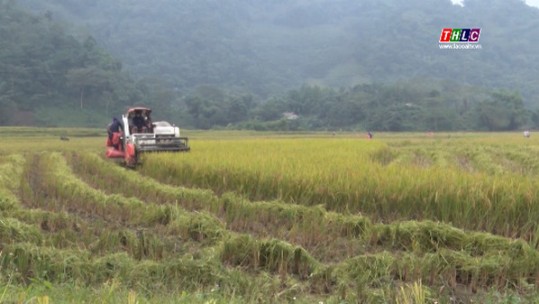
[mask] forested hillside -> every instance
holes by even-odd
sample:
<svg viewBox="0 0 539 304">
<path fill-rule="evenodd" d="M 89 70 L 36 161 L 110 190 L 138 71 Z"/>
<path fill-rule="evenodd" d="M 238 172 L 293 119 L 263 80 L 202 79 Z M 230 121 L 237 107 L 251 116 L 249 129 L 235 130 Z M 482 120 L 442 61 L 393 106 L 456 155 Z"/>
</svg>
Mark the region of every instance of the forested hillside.
<svg viewBox="0 0 539 304">
<path fill-rule="evenodd" d="M 92 36 L 77 38 L 67 32 L 65 26 L 53 20 L 51 13 L 40 16 L 32 15 L 16 7 L 13 1 L 0 1 L 0 108 L 0 125 L 22 124 L 29 125 L 47 125 L 102 126 L 106 120 L 110 120 L 110 116 L 132 103 L 144 101 L 144 97 L 149 95 L 143 85 L 138 85 L 123 72 L 121 62 L 110 55 L 100 47 Z"/>
<path fill-rule="evenodd" d="M 66 19 L 96 36 L 101 43 L 125 61 L 126 66 L 139 77 L 161 77 L 173 87 L 183 90 L 190 90 L 202 84 L 244 90 L 266 97 L 307 83 L 341 87 L 373 82 L 402 80 L 414 77 L 449 79 L 463 83 L 491 87 L 501 87 L 522 92 L 527 104 L 539 104 L 539 90 L 534 83 L 539 66 L 539 46 L 534 42 L 539 35 L 539 9 L 526 6 L 522 0 L 467 0 L 464 7 L 454 5 L 448 0 L 423 1 L 373 0 L 325 0 L 259 1 L 234 0 L 218 1 L 200 0 L 122 1 L 19 0 L 40 13 L 53 12 L 54 18 Z M 440 32 L 443 27 L 480 27 L 483 31 L 480 39 L 483 49 L 479 51 L 440 50 L 437 45 Z"/>
<path fill-rule="evenodd" d="M 3 124 L 20 123 L 21 119 L 31 117 L 34 124 L 61 125 L 100 125 L 133 103 L 153 106 L 162 118 L 170 119 L 188 128 L 251 128 L 263 130 L 361 129 L 398 131 L 411 130 L 511 130 L 538 126 L 539 88 L 535 83 L 539 67 L 539 47 L 533 40 L 539 36 L 539 9 L 529 7 L 519 0 L 467 0 L 463 8 L 445 0 L 400 2 L 396 0 L 373 1 L 334 0 L 256 1 L 164 0 L 157 2 L 147 0 L 89 1 L 61 0 L 0 0 L 2 6 L 0 22 L 2 43 L 1 57 L 0 101 L 5 108 Z M 446 27 L 481 27 L 481 50 L 443 50 L 438 47 L 439 32 Z M 20 5 L 35 16 L 22 11 L 14 5 Z M 10 115 L 15 107 L 20 115 Z M 293 113 L 292 119 L 282 113 Z"/>
</svg>

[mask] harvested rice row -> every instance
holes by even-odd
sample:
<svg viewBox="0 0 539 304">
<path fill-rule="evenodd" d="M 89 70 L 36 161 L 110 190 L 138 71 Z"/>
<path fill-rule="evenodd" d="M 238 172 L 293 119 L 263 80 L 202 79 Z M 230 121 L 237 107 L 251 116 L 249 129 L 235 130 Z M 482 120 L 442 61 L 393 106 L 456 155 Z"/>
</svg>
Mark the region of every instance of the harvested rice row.
<svg viewBox="0 0 539 304">
<path fill-rule="evenodd" d="M 13 154 L 6 157 L 0 165 L 0 212 L 11 210 L 19 207 L 18 193 L 20 189 L 20 183 L 24 169 L 25 159 L 22 155 Z"/>
<path fill-rule="evenodd" d="M 109 222 L 115 222 L 119 224 L 149 226 L 160 223 L 165 224 L 170 220 L 170 214 L 171 210 L 167 210 L 163 207 L 149 205 L 135 199 L 129 199 L 116 195 L 109 196 L 90 187 L 73 175 L 62 156 L 57 153 L 44 153 L 40 155 L 34 155 L 34 159 L 27 170 L 27 178 L 30 184 L 28 191 L 23 197 L 26 205 L 51 210 L 65 210 L 71 213 L 76 213 L 87 218 L 96 217 L 103 219 Z"/>
<path fill-rule="evenodd" d="M 211 212 L 219 212 L 219 216 L 227 223 L 227 228 L 236 231 L 253 233 L 254 235 L 281 239 L 300 245 L 318 257 L 316 250 L 324 250 L 320 244 L 328 246 L 336 243 L 327 243 L 329 239 L 336 240 L 342 238 L 349 243 L 357 239 L 364 252 L 389 249 L 414 252 L 435 252 L 441 249 L 448 249 L 458 251 L 465 251 L 474 256 L 479 256 L 489 252 L 510 252 L 513 247 L 523 243 L 529 248 L 523 241 L 516 241 L 487 233 L 477 232 L 467 232 L 449 225 L 430 221 L 412 221 L 373 225 L 367 218 L 356 216 L 348 216 L 326 211 L 322 208 L 307 207 L 287 204 L 280 202 L 251 202 L 231 194 L 226 194 L 219 198 L 208 195 L 207 191 L 202 191 L 204 196 L 197 200 L 194 194 L 190 199 L 198 202 L 197 210 L 207 208 Z M 141 177 L 135 172 L 118 167 L 107 168 L 103 160 L 92 154 L 80 154 L 75 156 L 78 162 L 69 161 L 73 167 L 81 166 L 85 170 L 75 169 L 79 174 L 87 172 L 98 180 L 110 181 L 101 185 L 110 191 L 118 188 L 107 188 L 106 185 L 133 178 L 133 183 L 128 182 L 123 189 L 129 189 L 138 185 L 145 189 L 150 189 L 153 197 L 164 202 L 177 202 L 183 207 L 182 191 L 198 192 L 180 187 L 176 188 L 160 184 L 149 178 Z M 347 257 L 363 254 L 349 250 Z M 205 206 L 201 205 L 208 196 L 211 203 Z M 342 250 L 346 251 L 347 247 L 341 248 L 330 247 L 334 250 Z M 188 201 L 185 205 L 192 208 L 192 204 Z M 330 254 L 324 251 L 324 256 Z"/>
<path fill-rule="evenodd" d="M 75 221 L 67 220 L 61 216 L 54 216 L 55 220 L 48 220 L 45 212 L 35 216 L 34 222 L 41 220 L 41 230 L 65 236 L 65 240 L 71 240 L 75 245 L 96 235 L 100 238 L 97 245 L 88 247 L 94 252 L 107 252 L 106 247 L 112 242 L 115 246 L 137 255 L 141 243 L 144 247 L 159 248 L 153 251 L 168 251 L 167 248 L 172 247 L 180 240 L 192 240 L 200 242 L 212 243 L 219 239 L 222 233 L 222 224 L 218 221 L 205 213 L 190 213 L 173 205 L 158 205 L 151 203 L 146 203 L 133 198 L 129 199 L 119 195 L 108 195 L 87 185 L 73 174 L 61 154 L 52 153 L 46 153 L 39 155 L 35 155 L 33 161 L 29 163 L 26 171 L 28 184 L 21 196 L 25 206 L 32 208 L 38 208 L 59 214 L 65 213 L 77 216 L 81 219 Z M 32 216 L 21 212 L 18 217 L 22 218 L 26 217 L 30 221 Z M 150 258 L 161 258 L 162 254 L 154 254 Z M 144 254 L 145 258 L 150 255 Z M 139 240 L 144 237 L 144 241 Z"/>
<path fill-rule="evenodd" d="M 347 257 L 358 255 L 364 252 L 366 242 L 362 238 L 371 225 L 370 221 L 366 218 L 361 216 L 344 215 L 326 211 L 322 208 L 286 204 L 281 202 L 251 202 L 229 192 L 217 198 L 211 191 L 171 186 L 159 183 L 151 178 L 142 176 L 131 170 L 127 170 L 119 166 L 113 166 L 94 154 L 89 153 L 67 154 L 68 162 L 79 177 L 91 185 L 108 193 L 119 193 L 125 196 L 132 195 L 142 200 L 159 202 L 165 204 L 176 204 L 188 210 L 203 210 L 215 215 L 225 222 L 227 229 L 243 233 L 249 233 L 263 238 L 267 237 L 282 239 L 316 252 L 316 256 L 327 261 L 341 260 Z"/>
<path fill-rule="evenodd" d="M 405 283 L 421 281 L 430 287 L 443 286 L 450 288 L 456 288 L 464 286 L 475 292 L 492 288 L 525 288 L 527 284 L 537 285 L 539 261 L 535 253 L 533 261 L 524 263 L 515 257 L 493 254 L 475 258 L 463 252 L 445 250 L 421 255 L 407 252 L 382 252 L 375 254 L 360 255 L 337 264 L 320 264 L 302 249 L 278 240 L 262 241 L 243 235 L 238 235 L 224 241 L 217 251 L 205 251 L 195 259 L 190 258 L 172 259 L 160 261 L 139 261 L 123 253 L 95 256 L 87 252 L 53 249 L 25 243 L 5 245 L 0 263 L 4 270 L 15 274 L 17 280 L 44 279 L 52 282 L 77 281 L 86 284 L 98 284 L 116 277 L 128 285 L 138 282 L 151 286 L 155 284 L 166 284 L 170 287 L 178 284 L 187 289 L 208 287 L 218 285 L 222 288 L 238 289 L 243 287 L 236 281 L 229 278 L 233 277 L 237 279 L 234 268 L 238 267 L 244 272 L 249 271 L 256 275 L 266 272 L 286 277 L 295 277 L 302 287 L 302 291 L 317 294 L 337 295 L 345 299 L 355 299 L 367 296 L 370 291 L 399 282 Z M 230 269 L 223 267 L 223 264 L 235 267 Z"/>
<path fill-rule="evenodd" d="M 441 248 L 437 251 L 429 252 L 412 251 L 408 252 L 398 251 L 385 251 L 373 254 L 360 255 L 343 261 L 337 264 L 320 264 L 305 251 L 278 240 L 269 241 L 261 241 L 245 236 L 238 236 L 226 242 L 221 255 L 222 261 L 230 265 L 273 272 L 283 275 L 293 274 L 307 280 L 315 293 L 327 292 L 332 293 L 344 288 L 349 291 L 366 290 L 402 282 L 422 281 L 431 286 L 454 288 L 465 286 L 474 291 L 495 288 L 503 289 L 512 288 L 524 288 L 528 285 L 539 286 L 539 254 L 523 242 L 514 243 L 508 252 L 494 250 L 498 244 L 491 245 L 493 250 L 481 255 L 473 255 L 467 252 Z M 484 242 L 493 240 L 485 236 Z"/>
</svg>

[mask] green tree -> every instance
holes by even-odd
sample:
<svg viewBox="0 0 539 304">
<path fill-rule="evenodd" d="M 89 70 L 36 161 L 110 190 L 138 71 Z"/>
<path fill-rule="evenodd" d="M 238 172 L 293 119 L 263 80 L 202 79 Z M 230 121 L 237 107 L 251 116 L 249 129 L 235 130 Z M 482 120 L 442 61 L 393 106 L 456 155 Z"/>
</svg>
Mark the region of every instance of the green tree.
<svg viewBox="0 0 539 304">
<path fill-rule="evenodd" d="M 85 96 L 101 95 L 105 92 L 109 92 L 112 90 L 111 83 L 111 77 L 110 73 L 97 67 L 89 67 L 87 68 L 75 68 L 68 71 L 66 76 L 68 80 L 68 84 L 74 88 L 76 88 L 79 94 L 79 100 L 80 108 L 83 109 L 84 105 Z"/>
<path fill-rule="evenodd" d="M 524 104 L 522 98 L 519 93 L 503 92 L 493 92 L 490 99 L 478 104 L 476 111 L 477 111 L 478 121 L 478 127 L 486 129 L 490 131 L 502 131 L 515 130 L 527 123 L 529 118 L 528 111 L 524 108 Z"/>
</svg>

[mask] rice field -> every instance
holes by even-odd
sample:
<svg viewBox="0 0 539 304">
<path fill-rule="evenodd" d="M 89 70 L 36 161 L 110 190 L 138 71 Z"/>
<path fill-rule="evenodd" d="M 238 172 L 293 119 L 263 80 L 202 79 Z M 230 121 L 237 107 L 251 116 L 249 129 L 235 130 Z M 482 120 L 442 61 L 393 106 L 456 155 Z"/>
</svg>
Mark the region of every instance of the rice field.
<svg viewBox="0 0 539 304">
<path fill-rule="evenodd" d="M 524 138 L 516 133 L 376 134 L 371 141 L 361 134 L 282 134 L 235 132 L 190 132 L 192 152 L 179 154 L 163 153 L 145 154 L 136 170 L 125 168 L 103 157 L 105 136 L 99 130 L 1 128 L 0 137 L 0 303 L 494 303 L 533 303 L 539 301 L 539 182 L 539 137 Z"/>
</svg>

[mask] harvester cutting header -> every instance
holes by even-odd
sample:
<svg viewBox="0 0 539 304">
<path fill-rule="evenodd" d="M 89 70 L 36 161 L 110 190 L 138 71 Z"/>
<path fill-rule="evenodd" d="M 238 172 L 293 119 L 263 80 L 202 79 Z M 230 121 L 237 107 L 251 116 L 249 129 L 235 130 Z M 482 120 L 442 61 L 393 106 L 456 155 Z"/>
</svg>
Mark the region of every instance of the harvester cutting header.
<svg viewBox="0 0 539 304">
<path fill-rule="evenodd" d="M 123 159 L 128 166 L 135 166 L 138 161 L 138 157 L 140 153 L 149 152 L 172 151 L 176 152 L 183 151 L 189 151 L 188 138 L 180 136 L 180 128 L 165 121 L 152 122 L 151 117 L 151 109 L 143 107 L 135 107 L 129 109 L 126 114 L 122 115 L 121 121 L 115 118 L 112 123 L 108 125 L 108 132 L 106 158 L 112 158 Z"/>
</svg>

